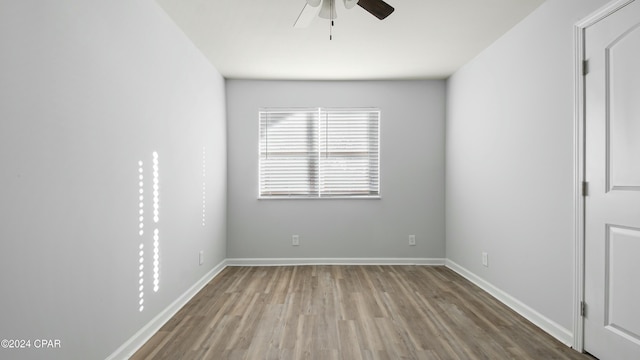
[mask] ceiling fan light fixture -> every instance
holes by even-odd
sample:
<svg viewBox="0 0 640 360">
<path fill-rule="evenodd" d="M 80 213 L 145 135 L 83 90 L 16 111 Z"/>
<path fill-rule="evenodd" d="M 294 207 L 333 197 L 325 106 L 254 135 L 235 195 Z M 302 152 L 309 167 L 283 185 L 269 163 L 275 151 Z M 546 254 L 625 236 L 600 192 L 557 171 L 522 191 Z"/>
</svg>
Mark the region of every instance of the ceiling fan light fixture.
<svg viewBox="0 0 640 360">
<path fill-rule="evenodd" d="M 321 18 L 330 20 L 330 26 L 334 26 L 334 21 L 337 17 L 336 0 L 305 0 L 304 6 L 294 25 L 295 28 L 303 28 L 308 27 L 316 16 Z M 383 0 L 343 0 L 345 9 L 350 9 L 358 5 L 377 18 L 383 20 L 396 10 Z"/>
<path fill-rule="evenodd" d="M 335 4 L 335 0 L 323 0 L 322 3 L 319 15 L 317 15 L 321 18 L 326 19 L 336 19 L 337 17 L 337 13 Z"/>
<path fill-rule="evenodd" d="M 344 1 L 344 5 L 346 9 L 350 9 L 356 6 L 358 2 L 358 0 L 342 0 Z"/>
</svg>

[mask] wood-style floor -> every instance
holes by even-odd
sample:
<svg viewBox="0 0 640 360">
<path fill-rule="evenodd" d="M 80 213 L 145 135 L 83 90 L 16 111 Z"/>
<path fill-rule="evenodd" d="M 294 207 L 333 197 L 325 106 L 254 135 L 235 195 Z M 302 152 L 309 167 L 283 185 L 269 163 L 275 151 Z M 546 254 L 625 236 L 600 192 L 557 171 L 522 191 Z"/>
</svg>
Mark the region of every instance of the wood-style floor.
<svg viewBox="0 0 640 360">
<path fill-rule="evenodd" d="M 565 346 L 459 275 L 445 267 L 415 266 L 291 266 L 287 267 L 228 267 L 215 278 L 149 340 L 131 359 L 319 359 L 323 360 L 394 359 L 592 359 Z"/>
</svg>

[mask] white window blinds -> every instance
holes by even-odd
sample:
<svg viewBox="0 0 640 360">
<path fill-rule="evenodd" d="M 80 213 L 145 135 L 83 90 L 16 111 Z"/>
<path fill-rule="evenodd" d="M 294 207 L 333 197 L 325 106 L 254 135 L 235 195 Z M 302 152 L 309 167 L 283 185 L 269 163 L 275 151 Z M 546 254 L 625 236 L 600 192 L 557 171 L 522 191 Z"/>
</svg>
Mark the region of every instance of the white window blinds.
<svg viewBox="0 0 640 360">
<path fill-rule="evenodd" d="M 270 108 L 259 110 L 259 198 L 286 198 L 379 197 L 379 131 L 380 113 L 379 109 L 363 108 L 331 108 L 277 109 Z"/>
</svg>

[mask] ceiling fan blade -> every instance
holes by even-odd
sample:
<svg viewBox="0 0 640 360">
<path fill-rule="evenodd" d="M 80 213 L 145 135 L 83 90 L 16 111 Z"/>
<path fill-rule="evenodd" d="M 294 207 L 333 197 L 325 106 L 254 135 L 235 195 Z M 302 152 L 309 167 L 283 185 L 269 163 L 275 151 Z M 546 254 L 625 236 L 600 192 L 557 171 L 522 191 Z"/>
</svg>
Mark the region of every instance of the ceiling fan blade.
<svg viewBox="0 0 640 360">
<path fill-rule="evenodd" d="M 391 6 L 382 0 L 359 0 L 357 4 L 364 9 L 379 19 L 382 20 L 391 14 L 395 9 Z"/>
<path fill-rule="evenodd" d="M 308 27 L 318 14 L 320 12 L 321 6 L 313 6 L 306 2 L 299 16 L 294 24 L 294 28 L 304 28 Z M 320 5 L 320 1 L 318 1 L 318 5 Z"/>
</svg>

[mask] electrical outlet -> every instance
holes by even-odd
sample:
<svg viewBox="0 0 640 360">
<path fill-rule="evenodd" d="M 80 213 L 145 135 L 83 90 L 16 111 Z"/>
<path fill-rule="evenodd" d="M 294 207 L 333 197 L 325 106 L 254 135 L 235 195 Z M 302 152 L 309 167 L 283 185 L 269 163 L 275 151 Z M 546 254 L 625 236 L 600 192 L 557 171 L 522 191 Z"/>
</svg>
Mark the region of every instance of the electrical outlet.
<svg viewBox="0 0 640 360">
<path fill-rule="evenodd" d="M 299 235 L 292 235 L 292 246 L 299 246 Z"/>
<path fill-rule="evenodd" d="M 409 235 L 409 245 L 411 246 L 415 246 L 416 244 L 416 239 L 415 235 Z"/>
<path fill-rule="evenodd" d="M 488 253 L 486 252 L 482 252 L 482 265 L 486 267 L 488 267 Z"/>
<path fill-rule="evenodd" d="M 204 252 L 201 250 L 199 253 L 199 265 L 202 265 L 204 261 Z"/>
</svg>

